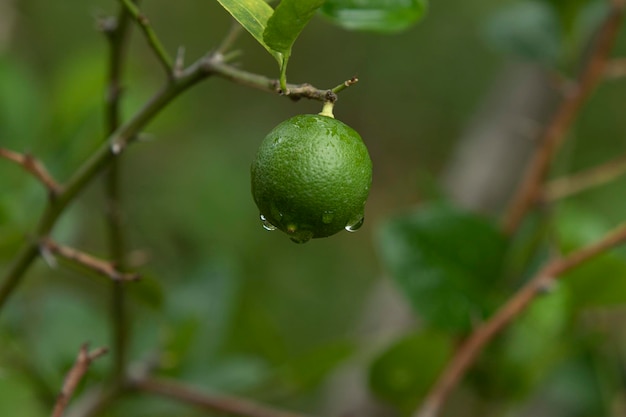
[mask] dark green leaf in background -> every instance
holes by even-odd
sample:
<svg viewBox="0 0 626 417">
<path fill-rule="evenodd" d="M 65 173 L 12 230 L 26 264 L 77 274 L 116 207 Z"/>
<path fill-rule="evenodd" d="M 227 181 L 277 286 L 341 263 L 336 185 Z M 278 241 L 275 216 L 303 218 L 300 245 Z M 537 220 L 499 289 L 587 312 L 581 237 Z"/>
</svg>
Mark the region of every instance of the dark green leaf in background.
<svg viewBox="0 0 626 417">
<path fill-rule="evenodd" d="M 562 53 L 562 43 L 561 26 L 558 14 L 551 4 L 538 1 L 526 0 L 505 5 L 488 20 L 485 31 L 487 41 L 497 50 L 526 59 L 553 65 L 557 63 Z"/>
<path fill-rule="evenodd" d="M 372 31 L 382 33 L 391 33 L 406 30 L 421 19 L 427 11 L 427 0 L 327 0 L 321 9 L 322 14 L 338 25 L 349 30 Z"/>
<path fill-rule="evenodd" d="M 407 297 L 418 314 L 428 322 L 437 327 L 458 331 L 467 330 L 475 320 L 479 320 L 491 310 L 496 293 L 495 286 L 498 281 L 507 242 L 494 225 L 482 218 L 442 204 L 434 204 L 421 207 L 411 213 L 393 218 L 384 224 L 379 235 L 378 245 L 383 262 L 401 290 Z"/>
<path fill-rule="evenodd" d="M 450 357 L 453 351 L 453 345 L 450 337 L 431 331 L 424 331 L 419 333 L 406 336 L 395 343 L 378 357 L 371 366 L 369 376 L 369 383 L 372 390 L 376 395 L 401 409 L 407 411 L 416 406 L 427 392 Z"/>
</svg>

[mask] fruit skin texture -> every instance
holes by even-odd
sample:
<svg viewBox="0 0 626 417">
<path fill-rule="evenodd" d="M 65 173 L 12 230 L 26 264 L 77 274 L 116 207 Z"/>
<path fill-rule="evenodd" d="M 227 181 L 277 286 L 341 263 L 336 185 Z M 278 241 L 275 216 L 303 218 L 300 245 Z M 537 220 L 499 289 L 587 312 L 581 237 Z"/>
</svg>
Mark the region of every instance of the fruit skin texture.
<svg viewBox="0 0 626 417">
<path fill-rule="evenodd" d="M 372 163 L 366 147 L 358 133 L 342 122 L 327 116 L 307 114 L 293 117 L 281 123 L 268 134 L 261 144 L 251 168 L 253 198 L 261 213 L 270 224 L 288 234 L 294 242 L 303 243 L 310 239 L 330 236 L 352 225 L 355 230 L 362 223 L 365 202 L 369 193 L 372 177 Z"/>
</svg>

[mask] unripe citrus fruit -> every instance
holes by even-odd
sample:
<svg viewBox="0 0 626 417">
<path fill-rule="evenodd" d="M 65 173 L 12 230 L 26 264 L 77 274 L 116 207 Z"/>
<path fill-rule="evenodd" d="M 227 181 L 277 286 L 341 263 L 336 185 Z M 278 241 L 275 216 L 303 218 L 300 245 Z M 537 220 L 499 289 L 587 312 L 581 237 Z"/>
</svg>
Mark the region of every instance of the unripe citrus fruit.
<svg viewBox="0 0 626 417">
<path fill-rule="evenodd" d="M 277 228 L 288 234 L 296 243 L 303 243 L 310 239 L 330 236 L 344 229 L 354 231 L 363 223 L 365 202 L 369 193 L 372 176 L 372 163 L 367 150 L 359 134 L 347 125 L 327 115 L 297 115 L 281 123 L 268 134 L 261 144 L 251 168 L 253 198 L 259 208 L 265 228 L 271 230 Z"/>
</svg>

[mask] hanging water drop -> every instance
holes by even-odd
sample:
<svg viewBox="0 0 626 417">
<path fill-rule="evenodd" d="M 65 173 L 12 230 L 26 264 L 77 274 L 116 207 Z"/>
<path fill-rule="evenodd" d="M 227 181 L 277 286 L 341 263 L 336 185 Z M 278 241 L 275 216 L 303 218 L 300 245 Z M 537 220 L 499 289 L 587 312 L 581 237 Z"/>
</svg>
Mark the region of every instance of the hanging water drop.
<svg viewBox="0 0 626 417">
<path fill-rule="evenodd" d="M 304 229 L 299 229 L 295 224 L 289 224 L 286 231 L 290 236 L 290 240 L 295 243 L 301 244 L 307 242 L 313 238 L 314 234 L 312 231 Z"/>
<path fill-rule="evenodd" d="M 263 214 L 260 214 L 260 218 L 262 226 L 265 230 L 269 231 L 273 231 L 277 229 L 273 224 L 272 225 Z"/>
<path fill-rule="evenodd" d="M 345 226 L 345 230 L 349 232 L 354 232 L 361 228 L 364 223 L 364 216 L 361 216 L 353 221 L 351 221 Z"/>
</svg>

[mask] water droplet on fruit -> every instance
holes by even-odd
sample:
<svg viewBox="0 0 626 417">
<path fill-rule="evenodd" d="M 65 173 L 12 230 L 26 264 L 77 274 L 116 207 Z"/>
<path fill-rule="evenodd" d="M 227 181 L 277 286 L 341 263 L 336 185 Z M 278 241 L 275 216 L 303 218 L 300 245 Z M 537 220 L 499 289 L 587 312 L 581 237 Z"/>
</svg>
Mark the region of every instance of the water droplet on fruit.
<svg viewBox="0 0 626 417">
<path fill-rule="evenodd" d="M 328 224 L 332 223 L 334 217 L 333 212 L 324 212 L 324 214 L 322 216 L 322 222 L 326 224 Z"/>
<path fill-rule="evenodd" d="M 273 231 L 277 229 L 273 224 L 271 224 L 263 214 L 260 214 L 260 218 L 262 226 L 265 230 L 269 231 Z"/>
<path fill-rule="evenodd" d="M 349 222 L 348 223 L 345 227 L 345 230 L 349 232 L 354 232 L 361 228 L 364 223 L 364 216 L 361 215 L 354 220 Z"/>
<path fill-rule="evenodd" d="M 289 235 L 291 240 L 296 243 L 300 244 L 305 243 L 312 239 L 314 234 L 312 231 L 304 229 L 300 229 L 294 224 L 290 224 L 286 226 L 286 231 Z"/>
</svg>

